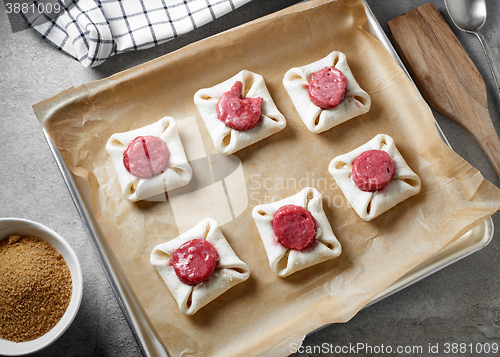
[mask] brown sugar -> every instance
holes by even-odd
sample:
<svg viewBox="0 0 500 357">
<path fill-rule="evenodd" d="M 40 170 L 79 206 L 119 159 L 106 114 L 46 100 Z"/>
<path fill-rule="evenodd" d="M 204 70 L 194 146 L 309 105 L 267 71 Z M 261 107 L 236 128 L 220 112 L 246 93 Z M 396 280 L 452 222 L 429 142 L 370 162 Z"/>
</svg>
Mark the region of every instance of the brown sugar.
<svg viewBox="0 0 500 357">
<path fill-rule="evenodd" d="M 71 300 L 72 288 L 72 281 L 69 269 L 65 261 L 59 252 L 47 242 L 35 237 L 23 237 L 13 235 L 0 242 L 0 338 L 16 342 L 21 342 L 33 340 L 45 334 L 55 326 L 64 314 Z"/>
</svg>

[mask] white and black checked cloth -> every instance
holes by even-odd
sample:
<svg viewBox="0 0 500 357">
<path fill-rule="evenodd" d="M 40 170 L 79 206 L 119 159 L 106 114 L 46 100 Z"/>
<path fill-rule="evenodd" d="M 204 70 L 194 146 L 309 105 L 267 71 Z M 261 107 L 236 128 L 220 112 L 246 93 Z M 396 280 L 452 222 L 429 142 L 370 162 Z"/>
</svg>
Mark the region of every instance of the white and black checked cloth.
<svg viewBox="0 0 500 357">
<path fill-rule="evenodd" d="M 61 51 L 76 59 L 85 67 L 93 67 L 97 66 L 115 54 L 133 50 L 146 49 L 165 42 L 195 29 L 225 14 L 250 1 L 251 0 L 58 0 L 62 10 L 56 17 L 41 13 L 25 18 L 30 26 Z M 33 1 L 36 7 L 42 0 Z"/>
</svg>

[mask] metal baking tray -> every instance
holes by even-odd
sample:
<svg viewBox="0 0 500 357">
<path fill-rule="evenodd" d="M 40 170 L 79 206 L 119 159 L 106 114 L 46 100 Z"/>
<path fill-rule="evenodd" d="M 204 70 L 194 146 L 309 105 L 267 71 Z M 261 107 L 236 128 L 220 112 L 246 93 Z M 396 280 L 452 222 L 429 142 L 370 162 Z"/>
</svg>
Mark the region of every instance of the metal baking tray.
<svg viewBox="0 0 500 357">
<path fill-rule="evenodd" d="M 84 179 L 73 175 L 69 170 L 58 149 L 44 128 L 44 134 L 86 230 L 99 257 L 105 273 L 114 293 L 141 351 L 144 356 L 170 356 L 150 326 L 149 322 L 142 308 L 138 302 L 113 252 L 103 237 L 104 236 L 92 214 L 92 205 L 87 183 Z M 493 222 L 490 217 L 482 222 L 470 231 L 438 252 L 394 283 L 371 301 L 367 306 L 375 303 L 395 293 L 453 263 L 485 247 L 491 241 L 493 234 Z M 363 1 L 371 32 L 386 48 L 411 79 L 395 50 L 380 26 L 367 3 Z M 448 143 L 437 123 L 436 129 L 444 141 Z"/>
</svg>

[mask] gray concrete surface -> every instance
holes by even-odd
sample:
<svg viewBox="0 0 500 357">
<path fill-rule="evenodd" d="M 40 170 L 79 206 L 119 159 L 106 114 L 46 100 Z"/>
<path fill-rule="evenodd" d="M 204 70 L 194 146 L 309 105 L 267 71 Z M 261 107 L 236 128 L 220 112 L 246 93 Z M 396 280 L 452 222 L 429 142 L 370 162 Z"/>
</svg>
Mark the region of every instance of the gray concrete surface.
<svg viewBox="0 0 500 357">
<path fill-rule="evenodd" d="M 80 259 L 84 275 L 84 295 L 80 310 L 73 324 L 58 341 L 36 356 L 112 356 L 131 357 L 140 356 L 140 351 L 114 296 L 36 119 L 30 106 L 56 94 L 62 90 L 108 76 L 172 51 L 196 40 L 292 4 L 298 1 L 275 1 L 255 0 L 246 6 L 204 27 L 171 42 L 152 49 L 115 56 L 96 69 L 88 69 L 56 50 L 30 30 L 13 33 L 8 22 L 4 6 L 0 4 L 0 146 L 0 217 L 20 217 L 37 221 L 50 227 L 67 239 Z M 382 351 L 382 346 L 422 346 L 424 354 L 406 353 L 392 355 L 411 356 L 475 355 L 468 348 L 479 343 L 500 343 L 500 228 L 496 232 L 489 246 L 382 301 L 361 311 L 349 322 L 326 327 L 308 336 L 302 348 L 294 356 L 338 356 L 370 355 L 369 353 L 314 353 L 313 348 L 364 344 L 376 348 L 371 355 L 379 356 L 391 355 Z M 478 146 L 464 130 L 437 113 L 436 118 L 452 145 L 459 154 L 480 170 L 485 177 L 499 187 L 500 181 Z M 500 100 L 494 97 L 494 85 L 478 40 L 473 36 L 452 28 L 485 79 L 490 96 L 490 110 L 496 129 L 500 129 Z M 428 1 L 420 0 L 366 0 L 386 32 L 388 21 Z M 488 0 L 489 17 L 483 32 L 490 45 L 496 65 L 500 68 L 500 2 Z M 466 343 L 466 353 L 444 354 L 445 343 Z M 443 0 L 433 0 L 432 1 L 451 25 Z M 500 213 L 492 216 L 496 227 L 500 227 Z M 439 353 L 428 353 L 428 347 L 439 345 Z"/>
</svg>

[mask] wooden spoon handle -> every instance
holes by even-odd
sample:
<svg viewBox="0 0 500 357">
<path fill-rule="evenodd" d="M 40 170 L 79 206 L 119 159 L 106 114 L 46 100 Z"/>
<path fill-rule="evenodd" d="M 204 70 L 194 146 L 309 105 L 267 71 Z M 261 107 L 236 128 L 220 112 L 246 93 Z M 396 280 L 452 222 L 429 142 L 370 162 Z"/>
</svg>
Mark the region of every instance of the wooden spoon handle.
<svg viewBox="0 0 500 357">
<path fill-rule="evenodd" d="M 485 114 L 489 116 L 485 119 L 478 119 L 484 121 L 483 125 L 480 126 L 481 129 L 474 132 L 469 132 L 476 140 L 486 155 L 488 159 L 492 165 L 498 177 L 500 177 L 500 139 L 497 134 L 494 127 L 491 122 L 489 115 L 487 113 Z"/>
</svg>

